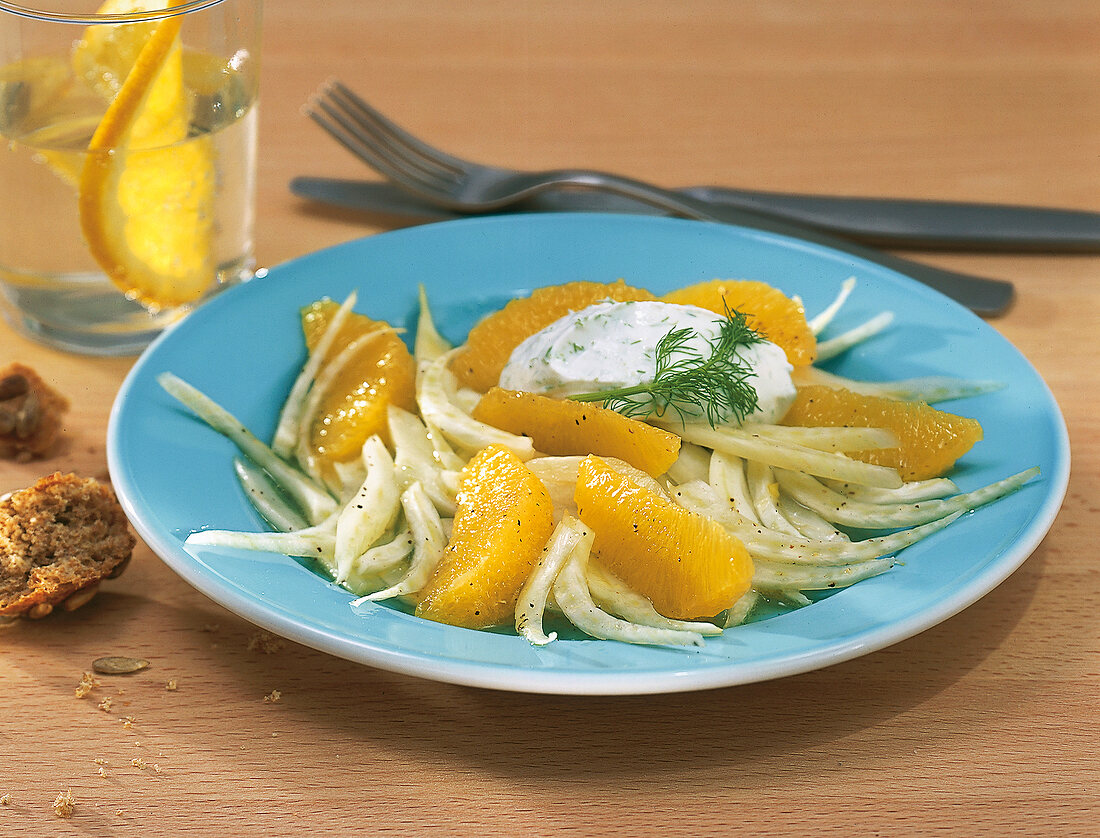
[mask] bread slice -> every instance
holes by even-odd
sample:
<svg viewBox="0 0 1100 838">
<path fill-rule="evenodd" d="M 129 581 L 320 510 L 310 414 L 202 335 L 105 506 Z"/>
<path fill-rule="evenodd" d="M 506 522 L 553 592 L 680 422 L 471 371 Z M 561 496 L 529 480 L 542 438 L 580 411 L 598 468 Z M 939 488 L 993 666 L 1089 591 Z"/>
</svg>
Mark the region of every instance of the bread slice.
<svg viewBox="0 0 1100 838">
<path fill-rule="evenodd" d="M 96 480 L 58 473 L 42 478 L 30 487 L 13 493 L 0 502 L 0 615 L 16 615 L 30 612 L 30 616 L 42 616 L 75 593 L 96 586 L 103 578 L 119 574 L 131 556 L 135 541 L 123 511 L 110 487 Z"/>
</svg>

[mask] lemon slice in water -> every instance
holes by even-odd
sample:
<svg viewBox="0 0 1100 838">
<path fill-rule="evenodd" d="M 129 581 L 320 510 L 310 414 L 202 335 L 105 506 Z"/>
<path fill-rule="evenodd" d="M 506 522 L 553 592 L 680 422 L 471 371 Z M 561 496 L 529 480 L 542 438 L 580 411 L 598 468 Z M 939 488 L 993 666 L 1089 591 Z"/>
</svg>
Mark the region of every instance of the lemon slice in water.
<svg viewBox="0 0 1100 838">
<path fill-rule="evenodd" d="M 208 136 L 189 137 L 190 103 L 183 76 L 183 51 L 179 37 L 181 17 L 170 17 L 148 24 L 125 24 L 117 33 L 90 31 L 86 40 L 74 48 L 74 63 L 108 85 L 140 39 L 140 48 L 90 141 L 88 156 L 80 176 L 78 202 L 82 230 L 93 257 L 122 291 L 152 308 L 172 307 L 196 301 L 212 284 L 215 272 L 211 248 L 215 178 L 212 146 Z M 103 13 L 137 10 L 132 0 L 111 0 L 99 10 Z"/>
<path fill-rule="evenodd" d="M 102 24 L 88 27 L 72 49 L 71 62 L 73 73 L 106 100 L 111 100 L 117 95 L 144 46 L 157 26 L 157 21 L 140 21 L 116 25 Z M 165 0 L 107 0 L 96 12 L 101 15 L 117 15 L 166 9 L 170 3 Z"/>
</svg>

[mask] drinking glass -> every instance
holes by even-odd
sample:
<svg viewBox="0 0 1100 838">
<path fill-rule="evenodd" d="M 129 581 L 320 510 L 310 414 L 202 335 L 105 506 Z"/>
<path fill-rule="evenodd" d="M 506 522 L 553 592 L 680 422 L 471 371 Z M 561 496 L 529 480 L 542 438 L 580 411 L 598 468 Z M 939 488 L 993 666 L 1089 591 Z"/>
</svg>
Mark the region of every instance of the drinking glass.
<svg viewBox="0 0 1100 838">
<path fill-rule="evenodd" d="M 136 353 L 167 326 L 223 288 L 253 276 L 253 236 L 261 0 L 32 0 L 34 6 L 0 0 L 0 309 L 11 324 L 35 338 L 71 351 L 102 355 Z"/>
</svg>

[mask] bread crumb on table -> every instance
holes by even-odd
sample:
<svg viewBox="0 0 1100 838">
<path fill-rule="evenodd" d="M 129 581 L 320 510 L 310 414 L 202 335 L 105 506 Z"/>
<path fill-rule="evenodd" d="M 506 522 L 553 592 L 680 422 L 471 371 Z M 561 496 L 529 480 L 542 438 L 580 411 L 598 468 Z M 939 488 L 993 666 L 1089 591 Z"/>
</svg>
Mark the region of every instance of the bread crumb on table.
<svg viewBox="0 0 1100 838">
<path fill-rule="evenodd" d="M 99 682 L 91 672 L 85 671 L 82 675 L 81 679 L 74 691 L 75 697 L 81 699 L 87 697 L 95 687 L 99 686 Z"/>
<path fill-rule="evenodd" d="M 166 682 L 165 689 L 168 691 L 176 691 L 178 688 L 178 684 L 177 679 L 171 679 Z"/>
<path fill-rule="evenodd" d="M 264 703 L 275 703 L 281 701 L 281 691 L 276 689 L 264 697 Z"/>
<path fill-rule="evenodd" d="M 248 642 L 248 650 L 260 652 L 264 654 L 274 654 L 284 649 L 286 645 L 285 641 L 266 632 L 257 632 L 251 636 Z"/>
<path fill-rule="evenodd" d="M 70 788 L 58 794 L 53 804 L 53 808 L 56 815 L 61 818 L 71 818 L 75 807 L 75 799 Z"/>
<path fill-rule="evenodd" d="M 12 805 L 12 797 L 10 793 L 6 793 L 0 796 L 0 805 L 4 806 L 8 806 Z"/>
</svg>

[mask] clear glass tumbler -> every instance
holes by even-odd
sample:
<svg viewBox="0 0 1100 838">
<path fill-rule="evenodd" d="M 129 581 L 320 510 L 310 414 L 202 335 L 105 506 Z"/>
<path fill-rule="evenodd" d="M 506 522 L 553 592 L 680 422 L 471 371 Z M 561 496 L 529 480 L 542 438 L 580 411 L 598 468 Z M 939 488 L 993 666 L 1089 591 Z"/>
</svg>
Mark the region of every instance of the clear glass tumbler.
<svg viewBox="0 0 1100 838">
<path fill-rule="evenodd" d="M 91 354 L 134 354 L 164 329 L 220 289 L 253 276 L 253 234 L 261 0 L 40 0 L 35 7 L 0 0 L 0 308 L 11 324 L 38 339 L 67 350 Z"/>
</svg>

